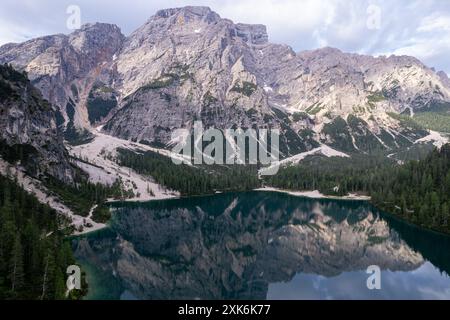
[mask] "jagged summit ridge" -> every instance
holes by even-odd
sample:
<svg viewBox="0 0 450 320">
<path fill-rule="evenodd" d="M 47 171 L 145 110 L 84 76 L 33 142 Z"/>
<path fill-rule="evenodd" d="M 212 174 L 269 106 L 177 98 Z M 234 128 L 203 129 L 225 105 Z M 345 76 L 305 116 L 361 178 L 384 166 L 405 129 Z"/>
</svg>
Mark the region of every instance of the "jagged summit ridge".
<svg viewBox="0 0 450 320">
<path fill-rule="evenodd" d="M 191 18 L 196 19 L 205 20 L 211 22 L 215 22 L 221 19 L 219 15 L 213 11 L 209 7 L 203 6 L 188 6 L 184 7 L 164 9 L 157 11 L 157 13 L 153 16 L 159 18 L 164 18 L 166 19 L 175 16 L 179 17 L 182 16 L 187 19 Z"/>
<path fill-rule="evenodd" d="M 117 26 L 104 24 L 88 24 L 68 36 L 58 35 L 36 39 L 21 44 L 7 45 L 0 48 L 0 63 L 11 63 L 19 69 L 26 70 L 48 100 L 60 107 L 64 128 L 81 131 L 103 123 L 107 133 L 123 138 L 153 144 L 168 144 L 172 130 L 182 127 L 190 127 L 195 120 L 202 120 L 205 125 L 223 128 L 236 126 L 251 127 L 272 127 L 282 129 L 287 155 L 310 150 L 321 144 L 331 145 L 343 151 L 355 151 L 368 148 L 361 147 L 360 136 L 369 136 L 372 141 L 371 148 L 396 148 L 398 138 L 412 143 L 427 132 L 413 132 L 388 114 L 413 113 L 427 109 L 433 105 L 450 103 L 450 82 L 445 74 L 435 72 L 415 58 L 406 56 L 376 57 L 345 53 L 332 47 L 296 53 L 290 46 L 269 43 L 266 26 L 236 23 L 222 18 L 208 7 L 190 7 L 160 10 L 143 25 L 126 38 Z M 352 141 L 345 147 L 335 142 L 344 136 Z M 344 132 L 334 132 L 335 125 Z"/>
<path fill-rule="evenodd" d="M 194 21 L 201 21 L 210 24 L 218 23 L 221 20 L 226 20 L 221 18 L 216 12 L 212 11 L 209 7 L 201 6 L 188 6 L 186 7 L 176 8 L 159 10 L 149 21 L 149 23 L 159 19 L 170 19 L 171 23 L 178 24 L 188 24 Z M 238 36 L 246 40 L 246 42 L 254 44 L 263 44 L 268 42 L 267 26 L 260 24 L 250 24 L 238 23 L 235 25 Z M 228 21 L 232 23 L 229 19 Z"/>
</svg>

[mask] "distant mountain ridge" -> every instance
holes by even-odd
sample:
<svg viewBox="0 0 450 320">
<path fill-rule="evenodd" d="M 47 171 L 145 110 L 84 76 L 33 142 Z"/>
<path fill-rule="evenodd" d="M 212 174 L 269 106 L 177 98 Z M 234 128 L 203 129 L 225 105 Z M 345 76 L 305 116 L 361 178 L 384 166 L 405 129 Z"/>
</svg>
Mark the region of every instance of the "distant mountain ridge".
<svg viewBox="0 0 450 320">
<path fill-rule="evenodd" d="M 289 46 L 269 43 L 265 25 L 234 24 L 231 20 L 224 19 L 207 7 L 185 7 L 159 11 L 132 34 L 125 38 L 117 26 L 106 24 L 89 24 L 69 35 L 57 35 L 36 39 L 20 44 L 10 44 L 0 47 L 0 63 L 10 63 L 18 69 L 27 71 L 34 83 L 48 100 L 60 108 L 59 125 L 66 129 L 66 139 L 80 140 L 77 135 L 87 134 L 91 127 L 102 125 L 106 133 L 122 138 L 148 144 L 168 147 L 172 130 L 179 128 L 191 128 L 195 120 L 202 120 L 206 127 L 228 128 L 235 127 L 269 127 L 281 129 L 282 156 L 287 157 L 311 150 L 325 144 L 344 152 L 357 152 L 390 151 L 409 146 L 429 134 L 424 126 L 416 126 L 407 116 L 438 109 L 447 114 L 450 110 L 450 82 L 446 74 L 429 68 L 415 58 L 405 56 L 375 57 L 343 53 L 337 49 L 327 48 L 296 53 Z"/>
</svg>

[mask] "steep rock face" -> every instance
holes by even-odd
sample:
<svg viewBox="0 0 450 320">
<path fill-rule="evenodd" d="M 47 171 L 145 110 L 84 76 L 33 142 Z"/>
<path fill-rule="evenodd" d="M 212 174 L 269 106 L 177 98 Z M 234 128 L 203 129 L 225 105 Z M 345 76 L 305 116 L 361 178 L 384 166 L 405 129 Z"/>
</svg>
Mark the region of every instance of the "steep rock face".
<svg viewBox="0 0 450 320">
<path fill-rule="evenodd" d="M 419 111 L 426 111 L 432 104 L 450 103 L 450 82 L 445 73 L 437 73 L 414 58 L 405 56 L 375 57 L 344 53 L 336 49 L 328 48 L 297 53 L 288 46 L 269 43 L 266 27 L 262 25 L 234 24 L 206 7 L 185 7 L 159 11 L 141 27 L 125 38 L 116 26 L 102 24 L 86 25 L 69 36 L 59 35 L 32 40 L 21 44 L 0 47 L 0 62 L 8 62 L 27 71 L 49 101 L 60 106 L 67 139 L 76 136 L 76 132 L 94 125 L 105 124 L 104 129 L 107 133 L 123 138 L 146 143 L 166 146 L 174 129 L 191 128 L 194 121 L 201 120 L 206 127 L 228 128 L 235 127 L 281 128 L 282 157 L 313 149 L 321 142 L 349 152 L 365 152 L 393 149 L 408 145 L 427 134 L 425 130 L 414 128 L 392 114 L 413 114 Z"/>
<path fill-rule="evenodd" d="M 166 145 L 170 140 L 172 130 L 179 128 L 192 128 L 194 121 L 201 120 L 205 127 L 214 127 L 224 129 L 236 127 L 251 128 L 270 127 L 280 129 L 283 133 L 282 141 L 287 145 L 287 136 L 290 136 L 290 148 L 283 150 L 285 154 L 293 154 L 307 150 L 311 147 L 312 142 L 299 136 L 273 112 L 257 73 L 257 59 L 255 55 L 254 47 L 267 42 L 267 32 L 265 26 L 237 24 L 221 18 L 207 7 L 188 7 L 179 9 L 161 10 L 145 24 L 128 37 L 114 64 L 114 89 L 121 93 L 121 108 L 103 128 L 109 133 L 127 139 L 158 145 Z"/>
<path fill-rule="evenodd" d="M 208 8 L 200 7 L 188 7 L 183 9 L 172 9 L 160 11 L 127 39 L 116 61 L 116 89 L 128 98 L 124 100 L 125 107 L 111 120 L 105 128 L 110 133 L 130 139 L 167 143 L 172 129 L 192 126 L 193 120 L 202 120 L 205 126 L 215 126 L 221 128 L 229 128 L 234 125 L 248 127 L 264 123 L 264 116 L 272 114 L 263 90 L 258 84 L 256 75 L 252 72 L 256 63 L 251 47 L 254 43 L 263 42 L 268 37 L 263 26 L 234 25 L 231 21 L 222 19 Z"/>
<path fill-rule="evenodd" d="M 290 53 L 291 59 L 286 62 L 287 66 L 272 70 L 272 82 L 268 85 L 273 85 L 277 93 L 284 95 L 286 106 L 303 111 L 315 104 L 322 104 L 323 108 L 317 113 L 330 112 L 336 115 L 346 116 L 351 113 L 356 113 L 355 107 L 368 108 L 371 103 L 385 111 L 403 112 L 408 106 L 417 109 L 426 107 L 432 101 L 450 101 L 450 89 L 443 82 L 440 76 L 414 58 L 405 56 L 399 57 L 395 56 L 374 58 L 374 57 L 352 54 L 347 54 L 331 47 L 317 50 L 302 52 L 294 56 Z"/>
<path fill-rule="evenodd" d="M 263 65 L 268 65 L 274 55 L 279 57 L 276 64 L 266 70 L 266 76 L 270 103 L 292 114 L 297 113 L 312 120 L 312 129 L 318 134 L 318 138 L 324 143 L 332 145 L 341 145 L 338 140 L 347 134 L 351 147 L 338 149 L 349 151 L 396 148 L 416 140 L 427 133 L 423 130 L 413 130 L 395 117 L 391 117 L 389 113 L 398 114 L 402 113 L 413 114 L 419 110 L 424 111 L 435 103 L 444 103 L 450 101 L 450 87 L 440 76 L 413 57 L 375 57 L 343 53 L 337 49 L 327 48 L 295 54 L 289 47 L 269 45 L 262 50 Z M 359 129 L 354 128 L 351 122 L 356 119 Z M 358 139 L 365 142 L 358 143 Z"/>
<path fill-rule="evenodd" d="M 450 87 L 450 79 L 448 77 L 447 73 L 443 72 L 445 71 L 441 71 L 439 72 L 438 73 L 438 74 L 443 82 L 448 87 Z"/>
<path fill-rule="evenodd" d="M 411 57 L 372 57 L 345 53 L 331 48 L 295 53 L 289 46 L 270 44 L 265 26 L 236 24 L 203 7 L 188 7 L 160 11 L 127 39 L 115 63 L 115 88 L 124 96 L 121 105 L 126 107 L 114 115 L 105 128 L 108 133 L 125 138 L 164 145 L 169 142 L 171 130 L 181 127 L 191 127 L 194 120 L 202 120 L 205 125 L 226 128 L 235 125 L 245 127 L 259 127 L 270 126 L 282 130 L 283 156 L 309 150 L 324 142 L 346 152 L 366 152 L 399 148 L 412 143 L 428 133 L 424 130 L 410 127 L 398 119 L 389 115 L 424 110 L 435 102 L 450 102 L 450 87 L 443 77 Z"/>
<path fill-rule="evenodd" d="M 89 123 L 87 109 L 87 98 L 95 82 L 109 76 L 102 71 L 107 63 L 112 61 L 114 53 L 121 47 L 124 37 L 117 26 L 97 23 L 84 25 L 78 30 L 69 35 L 61 35 L 49 36 L 28 41 L 21 44 L 12 44 L 4 46 L 0 49 L 0 63 L 11 63 L 16 69 L 26 71 L 35 86 L 40 89 L 44 97 L 53 104 L 59 107 L 62 117 L 61 121 L 68 127 L 86 128 Z"/>
<path fill-rule="evenodd" d="M 32 176 L 39 177 L 49 175 L 65 182 L 71 182 L 73 177 L 73 170 L 69 162 L 67 152 L 64 147 L 62 137 L 58 133 L 54 111 L 49 103 L 43 99 L 39 91 L 31 85 L 26 75 L 17 72 L 10 67 L 0 65 L 0 126 L 1 156 L 6 160 L 13 163 L 19 162 Z"/>
</svg>

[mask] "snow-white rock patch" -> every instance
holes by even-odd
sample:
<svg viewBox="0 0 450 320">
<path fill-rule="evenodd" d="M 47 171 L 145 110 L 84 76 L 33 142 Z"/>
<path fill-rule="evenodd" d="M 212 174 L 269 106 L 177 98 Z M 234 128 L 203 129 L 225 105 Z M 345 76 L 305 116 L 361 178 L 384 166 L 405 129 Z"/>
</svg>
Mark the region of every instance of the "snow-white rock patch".
<svg viewBox="0 0 450 320">
<path fill-rule="evenodd" d="M 95 183 L 101 183 L 107 185 L 114 183 L 117 179 L 121 179 L 124 185 L 127 190 L 132 190 L 136 197 L 126 200 L 128 201 L 148 201 L 174 198 L 179 196 L 178 192 L 169 190 L 154 182 L 152 178 L 141 175 L 129 168 L 122 167 L 114 161 L 117 156 L 117 149 L 121 148 L 134 151 L 152 151 L 170 157 L 171 155 L 170 151 L 153 148 L 148 146 L 120 139 L 102 133 L 98 132 L 92 132 L 95 136 L 94 140 L 87 144 L 78 146 L 67 146 L 70 154 L 74 157 L 83 160 L 80 164 L 80 168 L 89 174 L 90 180 Z"/>
<path fill-rule="evenodd" d="M 415 141 L 416 145 L 418 143 L 422 143 L 433 142 L 433 145 L 440 149 L 444 145 L 448 143 L 449 143 L 449 138 L 444 136 L 440 133 L 435 131 L 430 131 L 430 134 L 427 136 L 422 138 Z"/>
<path fill-rule="evenodd" d="M 322 145 L 319 147 L 311 150 L 307 152 L 304 152 L 280 161 L 276 161 L 272 163 L 269 167 L 261 169 L 259 173 L 265 172 L 266 170 L 270 170 L 276 167 L 280 167 L 297 164 L 309 156 L 322 155 L 329 158 L 334 157 L 349 158 L 350 156 L 342 152 L 336 150 L 326 145 Z"/>
<path fill-rule="evenodd" d="M 351 193 L 346 196 L 329 196 L 322 194 L 319 190 L 309 191 L 292 191 L 275 188 L 269 187 L 265 187 L 256 189 L 254 191 L 261 191 L 274 192 L 285 193 L 294 196 L 304 197 L 314 199 L 326 199 L 349 200 L 354 200 L 369 201 L 372 197 L 361 195 Z"/>
<path fill-rule="evenodd" d="M 268 93 L 273 92 L 273 88 L 269 86 L 265 85 L 264 86 L 263 88 L 266 93 Z"/>
</svg>

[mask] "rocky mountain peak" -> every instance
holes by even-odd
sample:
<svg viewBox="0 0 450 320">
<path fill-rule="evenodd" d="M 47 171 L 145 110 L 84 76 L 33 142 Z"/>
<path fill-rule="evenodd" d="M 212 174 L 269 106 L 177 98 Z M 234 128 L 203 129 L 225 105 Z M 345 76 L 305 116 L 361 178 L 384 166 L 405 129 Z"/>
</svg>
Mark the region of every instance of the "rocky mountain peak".
<svg viewBox="0 0 450 320">
<path fill-rule="evenodd" d="M 108 23 L 95 22 L 97 23 L 86 23 L 82 25 L 79 29 L 74 31 L 74 33 L 83 32 L 104 32 L 113 30 L 119 33 L 121 33 L 120 29 L 117 25 Z"/>
<path fill-rule="evenodd" d="M 250 24 L 246 24 L 238 23 L 236 25 L 237 35 L 244 40 L 247 44 L 259 45 L 268 44 L 268 38 L 267 29 L 265 25 L 258 24 L 256 25 Z"/>
<path fill-rule="evenodd" d="M 68 36 L 68 41 L 73 48 L 82 53 L 91 53 L 100 50 L 109 52 L 110 54 L 116 52 L 120 47 L 125 37 L 118 26 L 112 24 L 98 23 L 93 24 L 86 24 Z"/>
<path fill-rule="evenodd" d="M 344 53 L 340 50 L 336 48 L 332 47 L 324 47 L 319 49 L 302 51 L 298 54 L 301 56 L 312 56 L 316 57 L 333 56 L 339 56 L 343 54 Z"/>
<path fill-rule="evenodd" d="M 449 87 L 450 87 L 450 80 L 446 72 L 442 71 L 440 71 L 437 73 L 438 75 L 445 84 Z"/>
<path fill-rule="evenodd" d="M 189 19 L 202 20 L 210 22 L 214 22 L 220 19 L 220 16 L 208 7 L 204 6 L 185 6 L 187 7 L 172 8 L 160 10 L 155 14 L 154 18 L 161 18 L 166 19 L 176 17 L 178 18 L 183 17 L 189 21 Z"/>
<path fill-rule="evenodd" d="M 222 20 L 220 16 L 216 12 L 212 11 L 209 7 L 197 6 L 188 6 L 184 7 L 176 8 L 171 8 L 158 11 L 155 15 L 150 18 L 147 24 L 157 24 L 163 26 L 169 26 L 188 27 L 193 25 L 206 24 L 214 24 Z"/>
<path fill-rule="evenodd" d="M 296 53 L 288 45 L 269 44 L 266 26 L 238 23 L 222 18 L 208 7 L 188 7 L 161 10 L 128 37 L 124 37 L 117 26 L 105 24 L 87 24 L 69 36 L 59 35 L 32 40 L 21 44 L 0 47 L 0 63 L 9 63 L 21 70 L 26 70 L 49 101 L 61 108 L 65 128 L 84 130 L 102 123 L 105 131 L 115 136 L 142 142 L 166 145 L 169 141 L 172 130 L 182 127 L 189 127 L 195 119 L 201 119 L 207 125 L 223 128 L 238 125 L 243 127 L 260 126 L 282 127 L 290 145 L 296 145 L 305 152 L 320 143 L 331 145 L 336 138 L 348 133 L 334 133 L 335 126 L 345 131 L 346 120 L 355 118 L 353 131 L 362 136 L 376 136 L 373 148 L 396 148 L 396 143 L 387 141 L 406 134 L 389 114 L 409 111 L 411 115 L 433 105 L 450 103 L 450 84 L 447 75 L 437 73 L 413 57 L 401 56 L 378 57 L 346 53 L 331 47 Z M 358 140 L 348 139 L 347 147 L 334 145 L 344 151 L 353 151 L 360 148 Z M 418 136 L 411 134 L 407 143 L 414 142 Z M 293 154 L 300 149 L 290 147 L 289 153 Z"/>
<path fill-rule="evenodd" d="M 189 6 L 185 7 L 166 9 L 158 11 L 147 23 L 143 28 L 138 29 L 139 33 L 144 29 L 154 29 L 169 28 L 173 31 L 179 30 L 185 32 L 195 31 L 199 33 L 210 25 L 220 24 L 222 28 L 227 28 L 231 29 L 231 34 L 240 38 L 245 42 L 252 45 L 259 45 L 268 43 L 268 36 L 266 26 L 262 25 L 245 24 L 241 23 L 235 24 L 230 20 L 221 18 L 220 15 L 213 11 L 209 7 L 199 6 Z"/>
</svg>

